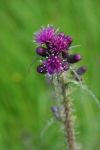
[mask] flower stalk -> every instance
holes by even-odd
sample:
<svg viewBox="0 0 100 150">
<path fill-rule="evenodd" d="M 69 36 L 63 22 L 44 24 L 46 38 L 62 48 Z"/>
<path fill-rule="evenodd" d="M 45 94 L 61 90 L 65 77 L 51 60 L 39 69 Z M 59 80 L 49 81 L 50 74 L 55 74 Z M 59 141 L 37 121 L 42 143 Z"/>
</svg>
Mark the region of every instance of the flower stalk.
<svg viewBox="0 0 100 150">
<path fill-rule="evenodd" d="M 81 60 L 81 55 L 79 54 L 73 54 L 72 55 L 71 50 L 73 46 L 71 46 L 73 40 L 71 36 L 67 35 L 62 32 L 60 32 L 52 26 L 49 26 L 42 28 L 40 31 L 35 34 L 35 41 L 37 45 L 36 52 L 39 57 L 42 58 L 42 62 L 37 67 L 37 72 L 41 74 L 45 74 L 49 79 L 49 76 L 53 84 L 57 101 L 57 106 L 53 106 L 51 109 L 56 119 L 62 122 L 65 128 L 67 145 L 67 149 L 70 150 L 76 150 L 76 141 L 74 129 L 74 124 L 73 115 L 72 102 L 70 96 L 69 98 L 70 92 L 69 83 L 68 81 L 74 80 L 78 82 L 80 81 L 82 75 L 86 72 L 86 68 L 84 67 L 76 68 L 75 66 L 75 70 L 71 70 L 72 67 L 70 67 Z"/>
<path fill-rule="evenodd" d="M 69 150 L 76 150 L 76 149 L 75 145 L 76 147 L 75 141 L 76 143 L 75 138 L 76 140 L 75 136 L 74 125 L 73 115 L 72 102 L 70 97 L 68 93 L 69 93 L 69 86 L 66 79 L 66 73 L 62 73 L 61 75 L 55 76 L 54 76 L 53 80 L 53 84 L 54 88 L 57 101 L 58 105 L 58 109 L 61 106 L 63 106 L 61 110 L 62 111 L 58 110 L 58 112 L 59 116 L 57 118 L 56 115 L 57 117 L 56 111 L 57 113 L 57 107 L 55 107 L 55 109 L 53 111 L 56 119 L 60 121 L 62 121 L 62 124 L 63 122 L 66 138 L 66 149 Z M 62 112 L 63 110 L 63 114 L 62 116 Z"/>
<path fill-rule="evenodd" d="M 69 150 L 75 150 L 76 149 L 75 146 L 75 137 L 74 126 L 73 119 L 72 108 L 72 104 L 71 100 L 68 95 L 67 93 L 68 89 L 68 84 L 67 86 L 65 81 L 66 81 L 64 78 L 64 74 L 62 74 L 60 78 L 62 92 L 63 98 L 64 113 L 65 115 L 64 120 L 64 124 L 66 132 L 67 138 L 67 146 Z"/>
</svg>

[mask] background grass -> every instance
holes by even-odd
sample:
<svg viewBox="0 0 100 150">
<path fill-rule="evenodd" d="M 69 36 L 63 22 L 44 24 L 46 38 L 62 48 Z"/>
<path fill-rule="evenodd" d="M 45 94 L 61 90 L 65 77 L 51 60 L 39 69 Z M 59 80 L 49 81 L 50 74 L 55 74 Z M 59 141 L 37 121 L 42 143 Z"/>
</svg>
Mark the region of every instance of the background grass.
<svg viewBox="0 0 100 150">
<path fill-rule="evenodd" d="M 72 35 L 74 39 L 74 45 L 80 43 L 81 47 L 74 50 L 73 51 L 81 53 L 83 60 L 79 65 L 86 64 L 88 71 L 85 76 L 86 83 L 94 92 L 99 99 L 100 97 L 100 51 L 99 53 L 100 47 L 100 1 L 98 0 L 53 0 L 0 0 L 0 150 L 45 150 L 43 149 L 52 150 L 63 150 L 64 148 L 63 144 L 64 144 L 62 135 L 59 132 L 59 125 L 52 125 L 43 136 L 42 139 L 40 136 L 41 132 L 47 125 L 47 120 L 51 118 L 52 115 L 50 111 L 50 107 L 52 104 L 50 93 L 49 94 L 50 90 L 47 85 L 44 77 L 36 73 L 35 68 L 37 63 L 35 52 L 35 46 L 32 42 L 33 38 L 33 33 L 39 29 L 41 25 L 53 24 L 54 26 L 58 27 L 67 34 Z M 95 103 L 93 99 L 89 94 L 84 91 L 78 89 L 74 96 L 74 107 L 76 108 L 77 122 L 76 122 L 78 127 L 77 130 L 81 132 L 78 136 L 78 139 L 82 146 L 82 150 L 100 150 L 100 110 Z M 27 71 L 28 67 L 32 60 L 35 60 L 33 64 L 32 69 L 30 73 Z"/>
</svg>

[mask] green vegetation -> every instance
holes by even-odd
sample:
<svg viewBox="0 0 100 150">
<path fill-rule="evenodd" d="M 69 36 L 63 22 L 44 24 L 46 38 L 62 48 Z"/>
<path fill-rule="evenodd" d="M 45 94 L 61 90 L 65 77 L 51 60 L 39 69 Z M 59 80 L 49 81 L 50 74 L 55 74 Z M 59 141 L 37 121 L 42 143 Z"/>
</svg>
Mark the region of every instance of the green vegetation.
<svg viewBox="0 0 100 150">
<path fill-rule="evenodd" d="M 68 34 L 73 36 L 74 40 L 73 45 L 78 44 L 82 47 L 72 50 L 78 52 L 83 56 L 83 60 L 78 64 L 86 64 L 88 71 L 84 76 L 86 83 L 91 90 L 95 93 L 98 98 L 100 98 L 100 73 L 99 69 L 100 61 L 99 53 L 100 41 L 100 2 L 97 0 L 76 0 L 23 0 L 1 0 L 0 3 L 0 150 L 64 150 L 64 139 L 59 131 L 59 124 L 53 124 L 42 137 L 40 136 L 41 132 L 46 126 L 48 121 L 52 116 L 50 109 L 52 102 L 50 99 L 53 99 L 52 93 L 50 96 L 51 89 L 48 86 L 45 80 L 44 76 L 38 74 L 35 70 L 36 64 L 38 64 L 38 60 L 35 54 L 35 45 L 36 44 L 32 43 L 33 37 L 33 32 L 35 32 L 43 25 L 52 24 L 57 27 L 60 27 L 60 31 L 61 30 Z M 76 118 L 77 127 L 77 131 L 79 131 L 78 138 L 79 141 L 82 145 L 82 150 L 100 150 L 100 110 L 91 96 L 85 91 L 78 89 L 73 97 L 74 101 L 74 106 L 76 110 L 77 120 Z M 33 65 L 30 72 L 28 70 L 29 65 L 34 59 Z"/>
</svg>

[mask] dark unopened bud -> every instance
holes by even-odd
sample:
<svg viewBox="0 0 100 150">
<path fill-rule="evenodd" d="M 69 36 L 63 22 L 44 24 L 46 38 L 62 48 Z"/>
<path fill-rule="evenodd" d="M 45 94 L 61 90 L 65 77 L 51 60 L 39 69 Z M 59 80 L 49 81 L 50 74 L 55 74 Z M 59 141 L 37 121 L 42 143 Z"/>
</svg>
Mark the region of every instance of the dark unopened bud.
<svg viewBox="0 0 100 150">
<path fill-rule="evenodd" d="M 67 58 L 67 62 L 70 63 L 75 63 L 81 60 L 81 58 L 80 54 L 75 54 L 73 55 L 69 55 Z"/>
<path fill-rule="evenodd" d="M 76 71 L 78 75 L 83 75 L 87 70 L 87 68 L 85 67 L 79 67 L 81 68 L 77 69 L 77 71 Z"/>
<path fill-rule="evenodd" d="M 41 56 L 44 57 L 48 56 L 47 53 L 47 49 L 43 47 L 37 47 L 36 49 L 36 53 Z"/>
<path fill-rule="evenodd" d="M 44 75 L 47 71 L 46 68 L 47 67 L 43 65 L 39 65 L 38 67 L 37 65 L 37 72 L 39 73 L 43 73 Z"/>
</svg>

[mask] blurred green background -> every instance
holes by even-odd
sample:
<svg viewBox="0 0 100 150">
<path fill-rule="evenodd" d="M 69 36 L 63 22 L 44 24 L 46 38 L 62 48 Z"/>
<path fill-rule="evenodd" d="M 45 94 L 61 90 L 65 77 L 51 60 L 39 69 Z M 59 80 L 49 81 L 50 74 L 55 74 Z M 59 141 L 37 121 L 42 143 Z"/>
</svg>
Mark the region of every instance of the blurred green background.
<svg viewBox="0 0 100 150">
<path fill-rule="evenodd" d="M 98 0 L 53 0 L 0 0 L 0 150 L 64 150 L 64 140 L 62 136 L 59 132 L 59 125 L 55 124 L 51 126 L 41 138 L 41 133 L 48 125 L 48 121 L 52 116 L 50 109 L 50 106 L 54 103 L 49 99 L 53 99 L 53 95 L 49 93 L 52 91 L 47 84 L 45 80 L 44 76 L 40 75 L 36 72 L 35 68 L 38 62 L 36 58 L 35 51 L 35 44 L 32 42 L 33 38 L 33 33 L 37 31 L 42 25 L 52 24 L 57 27 L 60 27 L 60 30 L 65 32 L 67 34 L 72 35 L 74 40 L 73 45 L 78 44 L 82 47 L 72 50 L 75 52 L 79 52 L 83 56 L 83 60 L 78 64 L 82 65 L 82 64 L 87 66 L 88 70 L 84 77 L 87 85 L 95 94 L 99 100 L 100 96 L 100 51 L 100 1 Z M 76 110 L 77 120 L 76 122 L 79 133 L 77 137 L 82 146 L 82 150 L 100 150 L 100 110 L 91 96 L 86 92 L 79 89 L 73 96 L 74 102 L 74 106 Z M 28 72 L 28 68 L 33 59 L 34 62 L 30 72 Z"/>
</svg>

